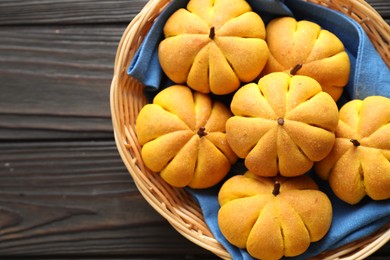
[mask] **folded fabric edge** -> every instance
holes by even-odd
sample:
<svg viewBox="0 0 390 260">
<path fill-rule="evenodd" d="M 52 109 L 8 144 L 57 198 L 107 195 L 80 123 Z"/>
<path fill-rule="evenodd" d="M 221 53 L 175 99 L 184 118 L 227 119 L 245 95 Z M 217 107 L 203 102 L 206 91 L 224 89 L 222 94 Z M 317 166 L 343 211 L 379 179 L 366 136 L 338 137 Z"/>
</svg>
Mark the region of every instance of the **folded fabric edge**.
<svg viewBox="0 0 390 260">
<path fill-rule="evenodd" d="M 161 13 L 153 24 L 134 56 L 128 68 L 127 73 L 128 75 L 133 77 L 141 82 L 145 85 L 147 90 L 152 91 L 158 90 L 160 86 L 163 72 L 158 60 L 158 44 L 162 39 L 163 35 L 162 31 L 166 20 L 177 10 L 186 6 L 188 1 L 182 0 L 181 1 L 173 0 L 168 5 Z"/>
</svg>

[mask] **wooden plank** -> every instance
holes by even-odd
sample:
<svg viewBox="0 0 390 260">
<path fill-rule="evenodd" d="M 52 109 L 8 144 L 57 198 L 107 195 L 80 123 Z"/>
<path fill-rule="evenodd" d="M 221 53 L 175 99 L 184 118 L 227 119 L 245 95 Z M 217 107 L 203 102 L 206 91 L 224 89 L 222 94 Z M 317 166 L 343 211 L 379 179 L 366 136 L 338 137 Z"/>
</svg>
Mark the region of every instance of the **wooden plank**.
<svg viewBox="0 0 390 260">
<path fill-rule="evenodd" d="M 214 257 L 212 254 L 190 242 L 176 232 L 142 197 L 120 159 L 113 141 L 95 142 L 12 142 L 0 144 L 0 253 L 1 257 L 27 255 L 31 256 L 60 255 L 65 256 L 100 255 L 132 255 L 167 256 L 176 254 L 191 257 Z"/>
<path fill-rule="evenodd" d="M 55 139 L 68 138 L 75 139 L 80 138 L 85 139 L 108 138 L 112 139 L 113 133 L 112 135 L 111 119 L 107 117 L 88 117 L 66 116 L 41 115 L 21 114 L 0 114 L 0 139 L 49 139 Z"/>
<path fill-rule="evenodd" d="M 125 26 L 115 25 L 101 25 L 103 26 L 65 27 L 52 26 L 42 27 L 0 27 L 0 34 L 1 41 L 0 48 L 0 81 L 2 88 L 0 99 L 0 113 L 15 113 L 26 112 L 34 114 L 109 116 L 108 98 L 116 49 Z"/>
<path fill-rule="evenodd" d="M 390 2 L 386 0 L 367 0 L 366 2 L 370 4 L 389 24 L 390 21 Z"/>
<path fill-rule="evenodd" d="M 65 0 L 61 1 L 49 0 L 42 1 L 34 0 L 4 0 L 0 2 L 0 24 L 6 25 L 13 24 L 77 24 L 86 23 L 90 24 L 94 23 L 123 22 L 127 23 L 133 19 L 136 14 L 141 10 L 148 1 L 146 0 L 106 0 L 102 1 L 92 0 Z M 389 12 L 390 8 L 388 0 L 367 0 L 368 3 L 381 12 L 385 20 L 389 21 Z"/>
<path fill-rule="evenodd" d="M 148 0 L 106 0 L 102 1 L 92 0 L 64 0 L 60 1 L 50 0 L 2 0 L 0 3 L 0 25 L 20 24 L 77 24 L 86 23 L 90 24 L 97 23 L 109 23 L 128 22 L 132 20 L 137 13 L 142 9 Z"/>
<path fill-rule="evenodd" d="M 0 84 L 1 88 L 0 101 L 0 138 L 9 138 L 15 129 L 31 129 L 34 135 L 30 136 L 24 131 L 19 131 L 18 138 L 33 138 L 43 136 L 56 138 L 61 137 L 74 137 L 75 132 L 91 131 L 104 133 L 101 137 L 107 137 L 106 132 L 112 132 L 110 116 L 109 94 L 115 56 L 117 47 L 126 25 L 106 25 L 92 26 L 86 25 L 84 26 L 62 26 L 0 27 Z"/>
</svg>

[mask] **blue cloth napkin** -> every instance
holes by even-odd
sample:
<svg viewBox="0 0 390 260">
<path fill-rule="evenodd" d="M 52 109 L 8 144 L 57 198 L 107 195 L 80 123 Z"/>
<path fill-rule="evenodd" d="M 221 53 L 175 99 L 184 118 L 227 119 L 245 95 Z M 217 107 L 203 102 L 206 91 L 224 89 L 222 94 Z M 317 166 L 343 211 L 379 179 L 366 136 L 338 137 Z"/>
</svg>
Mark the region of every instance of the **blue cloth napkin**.
<svg viewBox="0 0 390 260">
<path fill-rule="evenodd" d="M 278 16 L 292 16 L 299 20 L 305 19 L 318 23 L 321 27 L 330 31 L 337 35 L 344 44 L 351 61 L 351 70 L 350 81 L 338 103 L 339 106 L 351 99 L 357 98 L 362 99 L 368 96 L 377 95 L 385 96 L 390 98 L 390 71 L 375 49 L 360 25 L 350 18 L 342 14 L 327 8 L 298 0 L 248 0 L 254 11 L 260 14 L 265 23 Z M 326 236 L 320 241 L 312 244 L 304 254 L 291 259 L 306 259 L 327 250 L 331 250 L 365 237 L 375 232 L 386 224 L 390 222 L 390 201 L 372 201 L 367 197 L 357 205 L 352 206 L 336 198 L 327 183 L 318 178 L 311 170 L 308 174 L 317 181 L 321 190 L 328 194 L 333 206 L 334 212 L 332 225 Z M 168 17 L 179 8 L 185 7 L 188 1 L 178 0 L 173 0 L 155 22 L 137 52 L 128 69 L 128 74 L 142 82 L 145 86 L 146 94 L 152 97 L 160 89 L 173 84 L 163 73 L 158 61 L 157 50 L 159 42 L 163 39 L 162 29 Z M 232 245 L 224 238 L 219 229 L 217 221 L 219 207 L 217 196 L 221 184 L 209 189 L 199 190 L 187 189 L 199 203 L 205 217 L 206 222 L 218 241 L 225 246 L 234 259 L 252 259 L 247 252 Z M 242 159 L 232 167 L 227 178 L 235 174 L 241 174 L 245 172 Z"/>
</svg>

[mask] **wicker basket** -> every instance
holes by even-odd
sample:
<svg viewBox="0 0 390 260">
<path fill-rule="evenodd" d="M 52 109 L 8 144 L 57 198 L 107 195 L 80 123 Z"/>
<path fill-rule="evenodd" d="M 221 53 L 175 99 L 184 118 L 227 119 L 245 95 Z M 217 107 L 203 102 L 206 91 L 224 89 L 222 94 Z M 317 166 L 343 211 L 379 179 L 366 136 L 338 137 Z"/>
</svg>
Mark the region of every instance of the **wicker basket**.
<svg viewBox="0 0 390 260">
<path fill-rule="evenodd" d="M 116 144 L 123 161 L 142 195 L 153 208 L 166 219 L 182 235 L 194 243 L 210 251 L 223 259 L 232 259 L 224 247 L 216 240 L 206 224 L 199 206 L 185 190 L 174 188 L 164 182 L 158 175 L 151 172 L 144 166 L 140 153 L 141 149 L 135 134 L 135 121 L 140 110 L 147 102 L 144 92 L 144 86 L 134 79 L 127 75 L 127 69 L 139 46 L 155 20 L 155 19 L 171 0 L 150 0 L 135 18 L 131 22 L 125 31 L 119 44 L 116 56 L 114 72 L 111 88 L 110 100 L 113 125 Z M 363 0 L 306 0 L 341 12 L 355 19 L 364 29 L 375 47 L 389 68 L 390 66 L 390 27 L 374 9 Z M 333 251 L 324 252 L 317 257 L 321 259 L 334 258 L 351 259 L 364 258 L 373 253 L 390 240 L 390 225 L 387 225 L 373 235 L 360 240 Z"/>
</svg>

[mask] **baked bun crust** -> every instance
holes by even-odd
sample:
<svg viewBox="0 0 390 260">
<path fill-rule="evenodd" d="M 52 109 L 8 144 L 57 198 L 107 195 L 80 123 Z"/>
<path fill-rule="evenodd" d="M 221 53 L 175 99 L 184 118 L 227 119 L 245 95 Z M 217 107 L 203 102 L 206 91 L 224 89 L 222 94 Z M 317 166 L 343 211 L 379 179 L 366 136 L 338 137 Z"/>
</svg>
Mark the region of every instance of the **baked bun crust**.
<svg viewBox="0 0 390 260">
<path fill-rule="evenodd" d="M 293 74 L 300 75 L 305 75 L 316 79 L 321 85 L 323 90 L 331 95 L 336 102 L 339 99 L 343 91 L 349 80 L 350 70 L 350 61 L 343 44 L 335 34 L 323 29 L 316 23 L 304 20 L 298 21 L 291 17 L 283 17 L 274 19 L 267 25 L 266 30 L 267 35 L 266 39 L 270 53 L 269 59 L 263 73 L 266 74 L 277 71 L 282 71 Z"/>
<path fill-rule="evenodd" d="M 289 177 L 301 175 L 308 171 L 313 165 L 314 161 L 318 161 L 324 158 L 331 150 L 335 139 L 335 132 L 338 121 L 338 109 L 336 104 L 329 94 L 321 91 L 321 87 L 314 79 L 304 76 L 291 76 L 282 72 L 276 72 L 267 75 L 260 79 L 258 84 L 250 83 L 240 88 L 233 97 L 231 104 L 231 110 L 235 116 L 228 119 L 226 127 L 227 139 L 233 151 L 241 158 L 245 158 L 245 165 L 251 172 L 264 176 L 275 176 L 279 173 L 284 176 Z"/>
<path fill-rule="evenodd" d="M 151 104 L 145 105 L 141 110 L 136 121 L 136 129 L 137 137 L 142 148 L 142 158 L 146 166 L 154 172 L 160 172 L 161 177 L 172 186 L 179 187 L 206 188 L 214 185 L 223 179 L 230 169 L 231 165 L 236 161 L 237 157 L 227 144 L 225 130 L 225 123 L 232 114 L 224 104 L 212 100 L 208 95 L 193 91 L 185 86 L 176 85 L 167 88 L 158 93 Z"/>
<path fill-rule="evenodd" d="M 185 84 L 197 91 L 204 93 L 212 93 L 220 95 L 234 92 L 240 86 L 241 82 L 248 82 L 254 80 L 261 72 L 268 58 L 268 49 L 265 39 L 265 26 L 260 16 L 254 12 L 246 1 L 242 0 L 197 0 L 189 2 L 186 9 L 179 9 L 168 19 L 164 27 L 165 39 L 161 41 L 158 50 L 159 60 L 163 70 L 170 79 L 178 84 Z"/>
<path fill-rule="evenodd" d="M 307 175 L 291 178 L 280 177 L 274 178 L 260 177 L 248 172 L 244 175 L 237 175 L 227 180 L 220 190 L 218 199 L 221 207 L 218 213 L 218 221 L 221 232 L 229 242 L 240 248 L 246 248 L 249 254 L 258 259 L 279 259 L 285 256 L 296 256 L 305 252 L 311 243 L 320 240 L 329 230 L 332 220 L 332 205 L 326 194 L 318 190 L 316 183 Z M 280 192 L 275 196 L 275 179 L 280 183 Z"/>
<path fill-rule="evenodd" d="M 331 187 L 337 197 L 350 204 L 355 204 L 362 200 L 366 195 L 375 200 L 384 200 L 390 198 L 390 99 L 382 96 L 371 96 L 361 100 L 352 100 L 345 104 L 340 110 L 340 119 L 336 132 L 336 139 L 334 147 L 327 157 L 316 164 L 314 169 L 322 179 L 328 180 Z"/>
</svg>

